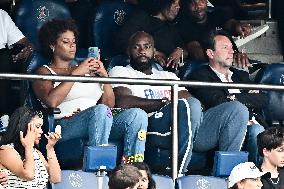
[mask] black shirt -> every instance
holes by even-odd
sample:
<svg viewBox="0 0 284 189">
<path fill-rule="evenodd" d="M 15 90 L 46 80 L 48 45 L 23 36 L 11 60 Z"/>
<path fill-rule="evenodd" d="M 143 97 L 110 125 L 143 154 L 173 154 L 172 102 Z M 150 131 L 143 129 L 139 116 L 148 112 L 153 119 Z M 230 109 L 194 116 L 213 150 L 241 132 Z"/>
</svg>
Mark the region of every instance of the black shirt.
<svg viewBox="0 0 284 189">
<path fill-rule="evenodd" d="M 143 11 L 136 11 L 127 21 L 122 27 L 116 35 L 114 41 L 116 54 L 121 53 L 125 53 L 128 45 L 128 40 L 132 34 L 138 31 L 144 31 L 152 35 L 155 43 L 155 47 L 158 51 L 163 52 L 167 57 L 176 47 L 182 47 L 183 43 L 177 31 L 173 24 L 166 21 L 163 21 L 155 17 L 154 17 Z"/>
<path fill-rule="evenodd" d="M 262 189 L 283 189 L 284 187 L 284 171 L 283 169 L 279 169 L 279 176 L 278 178 L 274 179 L 270 178 L 262 178 L 261 180 L 263 184 Z M 279 181 L 278 179 L 279 178 Z"/>
<path fill-rule="evenodd" d="M 196 41 L 201 42 L 202 39 L 210 30 L 218 28 L 223 28 L 225 23 L 225 22 L 229 20 L 230 19 L 224 15 L 221 11 L 214 11 L 212 12 L 208 12 L 207 15 L 207 20 L 203 23 L 198 23 L 193 19 L 191 15 L 184 13 L 181 16 L 176 26 L 179 33 L 180 33 L 181 37 L 185 44 L 186 44 L 192 41 Z"/>
</svg>

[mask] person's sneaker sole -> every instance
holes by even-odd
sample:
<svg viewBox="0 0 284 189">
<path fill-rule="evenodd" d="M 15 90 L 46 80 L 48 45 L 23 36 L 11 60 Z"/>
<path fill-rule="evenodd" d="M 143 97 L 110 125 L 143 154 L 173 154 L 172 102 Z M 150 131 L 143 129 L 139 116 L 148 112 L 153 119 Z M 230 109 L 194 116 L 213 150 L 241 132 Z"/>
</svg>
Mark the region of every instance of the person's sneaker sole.
<svg viewBox="0 0 284 189">
<path fill-rule="evenodd" d="M 251 34 L 244 38 L 237 37 L 234 41 L 237 47 L 243 46 L 243 45 L 256 38 L 260 36 L 266 32 L 269 28 L 269 26 L 265 24 L 263 25 L 262 25 L 258 27 L 253 28 L 253 30 Z"/>
</svg>

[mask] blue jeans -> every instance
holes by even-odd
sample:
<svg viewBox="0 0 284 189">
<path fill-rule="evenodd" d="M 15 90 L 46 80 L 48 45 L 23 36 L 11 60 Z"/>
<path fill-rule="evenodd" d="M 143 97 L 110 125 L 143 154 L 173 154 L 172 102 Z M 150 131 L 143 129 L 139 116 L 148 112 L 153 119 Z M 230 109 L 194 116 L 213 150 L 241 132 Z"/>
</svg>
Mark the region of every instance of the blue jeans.
<svg viewBox="0 0 284 189">
<path fill-rule="evenodd" d="M 178 154 L 179 162 L 179 173 L 184 172 L 189 162 L 191 154 L 193 141 L 196 136 L 197 131 L 199 126 L 201 122 L 202 110 L 200 102 L 196 99 L 192 97 L 187 99 L 183 99 L 178 101 L 178 145 L 179 151 L 178 149 L 179 156 Z M 172 115 L 172 105 L 168 104 L 167 106 L 163 107 L 160 111 L 149 117 L 149 121 L 147 141 L 150 147 L 157 147 L 171 150 L 172 146 L 171 137 Z"/>
<path fill-rule="evenodd" d="M 249 153 L 248 160 L 255 163 L 258 166 L 260 163 L 260 157 L 258 153 L 257 139 L 257 135 L 265 130 L 264 127 L 258 124 L 254 124 L 252 125 L 248 125 L 247 128 L 247 132 L 244 145 L 242 149 L 248 151 Z"/>
<path fill-rule="evenodd" d="M 56 120 L 56 124 L 60 124 L 62 127 L 62 139 L 58 141 L 61 142 L 72 139 L 77 138 L 84 138 L 88 141 L 87 145 L 91 146 L 95 146 L 103 144 L 108 144 L 108 141 L 113 121 L 113 118 L 110 110 L 108 106 L 102 104 L 98 104 L 78 113 L 73 116 L 69 118 L 64 118 Z"/>
<path fill-rule="evenodd" d="M 123 156 L 126 157 L 134 156 L 135 160 L 133 161 L 143 161 L 144 159 L 144 155 L 146 138 L 146 134 L 148 123 L 148 117 L 146 112 L 138 108 L 132 108 L 124 110 L 113 117 L 113 124 L 110 135 L 110 139 L 113 140 L 123 140 L 124 142 L 124 151 Z"/>
<path fill-rule="evenodd" d="M 203 113 L 201 117 L 202 121 L 194 139 L 193 146 L 193 151 L 198 152 L 206 152 L 213 149 L 217 148 L 221 151 L 238 151 L 241 149 L 243 142 L 245 138 L 247 127 L 247 123 L 249 118 L 249 114 L 248 109 L 244 105 L 236 101 L 224 103 L 209 109 Z M 191 154 L 190 154 L 187 161 L 187 166 L 190 160 Z M 183 170 L 186 172 L 186 169 Z"/>
</svg>

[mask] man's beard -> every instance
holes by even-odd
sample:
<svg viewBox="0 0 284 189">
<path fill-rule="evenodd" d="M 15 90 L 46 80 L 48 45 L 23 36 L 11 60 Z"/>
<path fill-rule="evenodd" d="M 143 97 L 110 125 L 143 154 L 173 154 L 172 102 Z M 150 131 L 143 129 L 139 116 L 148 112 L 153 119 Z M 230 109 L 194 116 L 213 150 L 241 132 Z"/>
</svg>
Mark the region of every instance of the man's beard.
<svg viewBox="0 0 284 189">
<path fill-rule="evenodd" d="M 195 15 L 198 13 L 191 13 L 192 19 L 194 22 L 199 23 L 203 23 L 207 21 L 207 14 L 206 14 L 202 17 L 197 16 L 199 15 Z"/>
<path fill-rule="evenodd" d="M 143 72 L 152 68 L 152 63 L 153 65 L 154 60 L 148 57 L 144 56 L 140 56 L 135 58 L 131 57 L 130 62 L 131 67 L 132 67 L 136 70 Z M 141 60 L 139 59 L 143 57 L 147 59 L 147 61 L 139 61 Z"/>
</svg>

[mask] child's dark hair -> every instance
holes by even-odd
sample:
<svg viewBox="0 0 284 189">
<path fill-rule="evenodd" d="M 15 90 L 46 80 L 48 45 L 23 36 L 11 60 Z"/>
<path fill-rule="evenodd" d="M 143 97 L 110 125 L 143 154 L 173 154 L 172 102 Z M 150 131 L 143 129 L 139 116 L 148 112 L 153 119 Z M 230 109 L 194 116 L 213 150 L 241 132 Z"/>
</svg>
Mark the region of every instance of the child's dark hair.
<svg viewBox="0 0 284 189">
<path fill-rule="evenodd" d="M 280 127 L 271 127 L 262 132 L 263 133 L 258 134 L 257 139 L 258 150 L 259 154 L 263 157 L 263 149 L 265 148 L 270 151 L 270 150 L 275 149 L 281 146 L 284 142 L 284 128 Z"/>
<path fill-rule="evenodd" d="M 146 171 L 149 182 L 148 187 L 148 189 L 156 189 L 156 184 L 152 176 L 152 175 L 151 171 L 149 167 L 146 163 L 142 162 L 135 162 L 132 164 L 140 170 L 142 170 Z"/>
<path fill-rule="evenodd" d="M 21 157 L 21 159 L 24 159 L 25 155 L 25 150 L 20 140 L 20 131 L 24 132 L 23 133 L 23 136 L 25 136 L 27 132 L 28 124 L 35 116 L 37 116 L 41 117 L 43 115 L 39 115 L 38 112 L 32 110 L 26 107 L 18 107 L 11 116 L 9 120 L 9 123 L 7 129 L 3 134 L 0 142 L 0 146 L 13 143 L 14 145 L 15 150 L 18 152 Z"/>
<path fill-rule="evenodd" d="M 138 183 L 140 178 L 141 178 L 141 173 L 140 173 L 138 168 L 132 165 L 129 165 L 125 164 L 123 165 L 118 165 L 109 175 L 109 179 L 108 186 L 109 184 L 109 189 L 119 189 L 132 188 Z"/>
</svg>

